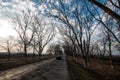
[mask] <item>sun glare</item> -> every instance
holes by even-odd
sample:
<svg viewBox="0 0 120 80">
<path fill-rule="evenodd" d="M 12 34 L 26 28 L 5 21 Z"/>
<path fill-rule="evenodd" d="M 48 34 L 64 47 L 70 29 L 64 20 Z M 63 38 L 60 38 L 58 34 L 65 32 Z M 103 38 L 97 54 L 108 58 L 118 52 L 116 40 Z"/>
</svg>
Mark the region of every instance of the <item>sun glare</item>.
<svg viewBox="0 0 120 80">
<path fill-rule="evenodd" d="M 12 28 L 14 26 L 10 25 L 9 21 L 5 20 L 1 20 L 0 18 L 0 37 L 5 37 L 12 36 L 16 36 L 17 35 L 16 31 Z"/>
</svg>

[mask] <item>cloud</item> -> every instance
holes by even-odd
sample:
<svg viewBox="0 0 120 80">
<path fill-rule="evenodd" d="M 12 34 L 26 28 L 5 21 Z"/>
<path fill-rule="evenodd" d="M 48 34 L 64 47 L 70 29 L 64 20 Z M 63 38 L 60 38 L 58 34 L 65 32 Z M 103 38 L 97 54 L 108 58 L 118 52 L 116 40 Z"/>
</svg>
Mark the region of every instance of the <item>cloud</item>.
<svg viewBox="0 0 120 80">
<path fill-rule="evenodd" d="M 35 12 L 36 14 L 37 11 L 36 4 L 33 2 L 29 0 L 10 0 L 5 2 L 1 1 L 0 2 L 0 6 L 2 9 L 6 9 L 4 11 L 6 10 L 7 13 L 12 13 L 10 14 L 19 13 L 20 9 L 21 10 L 27 11 L 28 9 L 32 12 L 34 13 Z M 1 10 L 0 9 L 0 11 L 1 11 Z"/>
<path fill-rule="evenodd" d="M 65 4 L 66 2 L 67 4 L 72 2 L 72 0 L 65 0 Z"/>
<path fill-rule="evenodd" d="M 92 28 L 92 30 L 96 27 L 96 28 L 92 35 L 92 39 L 91 37 L 92 40 L 90 41 L 94 42 L 102 38 L 101 37 L 100 35 L 102 34 L 102 32 L 100 28 L 103 26 L 99 25 L 97 27 L 95 26 L 98 24 L 94 24 Z"/>
<path fill-rule="evenodd" d="M 11 28 L 15 26 L 16 25 L 14 25 L 8 20 L 7 16 L 12 16 L 13 17 L 17 14 L 22 17 L 22 12 L 20 11 L 24 11 L 22 10 L 27 11 L 28 11 L 28 10 L 32 12 L 30 13 L 31 15 L 36 14 L 38 14 L 40 10 L 43 10 L 44 13 L 44 9 L 48 7 L 44 4 L 41 4 L 38 9 L 38 5 L 36 5 L 36 3 L 31 0 L 8 0 L 10 1 L 6 0 L 8 1 L 0 0 L 0 7 L 3 9 L 0 9 L 0 34 L 3 34 L 1 35 L 0 36 L 2 36 L 3 37 L 9 35 L 16 35 L 16 33 L 14 29 Z"/>
<path fill-rule="evenodd" d="M 3 6 L 7 6 L 11 3 L 7 2 L 2 2 L 1 5 Z"/>
</svg>

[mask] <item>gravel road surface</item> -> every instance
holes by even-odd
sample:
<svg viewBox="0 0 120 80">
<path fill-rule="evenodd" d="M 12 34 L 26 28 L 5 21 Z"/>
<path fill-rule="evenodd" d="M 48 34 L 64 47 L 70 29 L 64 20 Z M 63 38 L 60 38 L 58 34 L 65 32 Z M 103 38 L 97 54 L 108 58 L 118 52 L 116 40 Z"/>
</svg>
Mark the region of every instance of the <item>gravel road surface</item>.
<svg viewBox="0 0 120 80">
<path fill-rule="evenodd" d="M 68 73 L 65 59 L 59 60 L 54 59 L 51 59 L 47 60 L 40 62 L 32 64 L 19 67 L 18 68 L 10 69 L 0 73 L 0 80 L 68 80 Z"/>
</svg>

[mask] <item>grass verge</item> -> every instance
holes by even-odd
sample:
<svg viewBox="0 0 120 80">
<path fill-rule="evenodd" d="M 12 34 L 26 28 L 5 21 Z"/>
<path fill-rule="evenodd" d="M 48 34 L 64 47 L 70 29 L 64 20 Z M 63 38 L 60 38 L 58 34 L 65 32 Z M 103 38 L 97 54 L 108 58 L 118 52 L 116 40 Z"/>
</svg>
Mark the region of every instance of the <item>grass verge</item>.
<svg viewBox="0 0 120 80">
<path fill-rule="evenodd" d="M 67 60 L 68 69 L 69 73 L 69 79 L 72 80 L 99 80 L 97 79 L 92 75 L 91 74 L 90 72 L 85 69 L 80 65 L 76 63 L 73 61 Z"/>
</svg>

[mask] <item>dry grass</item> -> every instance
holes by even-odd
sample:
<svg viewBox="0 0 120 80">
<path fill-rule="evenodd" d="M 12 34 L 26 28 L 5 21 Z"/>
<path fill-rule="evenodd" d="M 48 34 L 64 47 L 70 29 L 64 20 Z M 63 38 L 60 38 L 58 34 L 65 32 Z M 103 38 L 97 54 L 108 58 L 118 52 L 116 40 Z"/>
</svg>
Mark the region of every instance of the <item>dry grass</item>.
<svg viewBox="0 0 120 80">
<path fill-rule="evenodd" d="M 72 80 L 97 80 L 90 72 L 85 69 L 80 65 L 71 60 L 67 60 L 67 64 L 69 73 L 69 79 Z"/>
<path fill-rule="evenodd" d="M 96 73 L 100 75 L 102 75 L 100 76 L 104 78 L 104 80 L 120 80 L 120 62 L 114 62 L 115 69 L 112 69 L 110 66 L 110 64 L 108 60 L 102 61 L 102 62 L 98 60 L 94 59 L 91 59 L 90 62 L 90 69 Z"/>
<path fill-rule="evenodd" d="M 10 62 L 9 60 L 8 62 L 6 58 L 2 59 L 0 59 L 0 71 L 12 68 L 24 65 L 33 63 L 38 62 L 43 60 L 47 60 L 48 59 L 53 58 L 53 56 L 42 56 L 40 60 L 38 56 L 33 57 L 35 58 L 29 57 L 28 56 L 27 60 L 26 62 L 24 57 L 15 58 L 14 56 L 14 58 L 10 58 Z"/>
<path fill-rule="evenodd" d="M 113 69 L 111 69 L 109 62 L 109 60 L 103 60 L 103 61 L 91 58 L 90 60 L 89 58 L 89 68 L 86 70 L 92 74 L 90 75 L 93 75 L 97 77 L 99 78 L 97 79 L 108 80 L 120 80 L 120 62 L 114 62 L 115 67 L 114 71 Z M 80 56 L 77 60 L 77 64 L 80 64 L 82 67 L 82 59 Z M 69 59 L 71 59 L 70 56 Z M 73 61 L 76 62 L 76 60 Z"/>
</svg>

